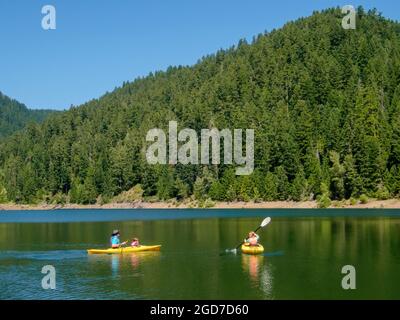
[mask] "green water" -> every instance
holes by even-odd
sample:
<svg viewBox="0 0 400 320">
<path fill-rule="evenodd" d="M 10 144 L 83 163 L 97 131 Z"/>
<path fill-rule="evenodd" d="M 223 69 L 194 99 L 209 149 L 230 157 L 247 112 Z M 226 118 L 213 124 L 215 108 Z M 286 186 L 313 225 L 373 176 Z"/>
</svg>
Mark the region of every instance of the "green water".
<svg viewBox="0 0 400 320">
<path fill-rule="evenodd" d="M 34 215 L 30 213 L 0 214 L 0 299 L 400 299 L 400 217 L 393 210 L 386 217 L 383 211 L 341 215 L 337 217 L 330 211 L 327 217 L 310 217 L 310 211 L 280 211 L 276 217 L 268 211 L 237 210 L 233 214 L 228 211 L 213 211 L 204 218 L 197 216 L 199 211 L 190 211 L 186 220 L 183 210 L 179 211 L 175 220 L 173 211 L 164 221 L 162 211 L 152 212 L 148 217 L 136 216 L 134 212 L 97 212 L 75 210 L 55 216 L 57 212 L 44 212 Z M 107 246 L 110 230 L 120 228 L 123 239 L 137 235 L 144 244 L 162 244 L 162 251 L 122 255 L 87 255 L 85 250 L 89 248 L 103 248 Z M 260 242 L 265 246 L 265 254 L 260 256 L 221 254 L 225 249 L 234 247 L 248 232 L 256 227 L 264 216 L 272 215 L 272 221 L 261 233 Z M 340 284 L 344 275 L 340 272 L 344 265 L 353 265 L 356 269 L 356 290 L 343 290 Z M 56 270 L 56 290 L 44 290 L 41 286 L 42 275 L 41 270 L 44 265 L 53 265 Z M 65 215 L 71 219 L 72 214 L 77 222 L 67 222 Z M 90 216 L 90 222 L 78 218 L 86 215 Z M 29 214 L 28 222 L 18 222 Z M 46 218 L 50 221 L 65 221 L 45 223 Z"/>
</svg>

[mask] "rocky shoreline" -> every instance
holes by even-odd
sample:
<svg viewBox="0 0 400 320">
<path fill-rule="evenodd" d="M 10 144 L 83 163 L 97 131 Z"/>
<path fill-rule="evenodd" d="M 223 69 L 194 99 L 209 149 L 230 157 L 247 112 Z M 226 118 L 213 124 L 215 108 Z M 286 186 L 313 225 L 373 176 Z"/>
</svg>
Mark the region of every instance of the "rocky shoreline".
<svg viewBox="0 0 400 320">
<path fill-rule="evenodd" d="M 85 205 L 75 204 L 66 204 L 62 205 L 58 204 L 38 204 L 34 205 L 24 204 L 15 204 L 11 203 L 5 204 L 0 204 L 0 210 L 46 210 L 69 209 L 171 209 L 176 208 L 180 209 L 199 208 L 200 206 L 194 202 L 176 202 L 172 201 L 162 202 L 156 202 L 134 201 L 136 202 L 114 203 Z M 207 208 L 220 209 L 306 209 L 318 208 L 317 201 L 311 201 L 296 202 L 288 201 L 275 201 L 273 202 L 216 202 Z M 343 208 L 396 209 L 400 209 L 400 199 L 378 200 L 371 199 L 366 203 L 351 204 L 348 202 L 332 202 L 332 205 L 328 208 Z"/>
</svg>

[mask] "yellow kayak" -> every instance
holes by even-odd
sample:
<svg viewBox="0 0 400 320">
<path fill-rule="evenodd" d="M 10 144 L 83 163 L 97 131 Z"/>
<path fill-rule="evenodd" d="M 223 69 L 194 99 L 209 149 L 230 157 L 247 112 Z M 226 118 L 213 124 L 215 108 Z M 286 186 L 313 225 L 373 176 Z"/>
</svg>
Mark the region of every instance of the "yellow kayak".
<svg viewBox="0 0 400 320">
<path fill-rule="evenodd" d="M 161 245 L 156 245 L 150 246 L 140 245 L 142 246 L 134 247 L 123 247 L 119 248 L 99 249 L 91 249 L 87 250 L 88 254 L 118 254 L 131 253 L 147 251 L 159 251 L 161 247 Z"/>
<path fill-rule="evenodd" d="M 242 253 L 249 254 L 260 254 L 264 252 L 264 247 L 260 244 L 259 244 L 256 246 L 251 246 L 247 244 L 243 244 L 241 247 L 241 249 Z"/>
</svg>

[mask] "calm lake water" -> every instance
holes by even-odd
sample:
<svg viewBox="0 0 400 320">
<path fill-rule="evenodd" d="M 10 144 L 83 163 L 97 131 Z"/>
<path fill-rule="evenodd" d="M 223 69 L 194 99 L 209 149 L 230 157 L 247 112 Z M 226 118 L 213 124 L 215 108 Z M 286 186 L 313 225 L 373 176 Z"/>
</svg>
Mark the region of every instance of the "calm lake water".
<svg viewBox="0 0 400 320">
<path fill-rule="evenodd" d="M 0 212 L 0 299 L 400 299 L 400 210 L 301 210 L 63 210 L 35 212 Z M 107 248 L 110 232 L 117 228 L 121 230 L 122 240 L 138 235 L 143 244 L 162 244 L 162 251 L 121 255 L 87 255 L 86 248 Z M 234 248 L 249 231 L 255 229 L 266 216 L 272 216 L 272 222 L 259 233 L 265 249 L 264 255 L 221 254 L 228 248 Z M 341 286 L 343 275 L 340 271 L 344 265 L 353 265 L 356 269 L 356 290 L 343 290 Z M 56 270 L 56 290 L 43 290 L 41 284 L 43 275 L 41 271 L 44 265 L 53 265 Z"/>
</svg>

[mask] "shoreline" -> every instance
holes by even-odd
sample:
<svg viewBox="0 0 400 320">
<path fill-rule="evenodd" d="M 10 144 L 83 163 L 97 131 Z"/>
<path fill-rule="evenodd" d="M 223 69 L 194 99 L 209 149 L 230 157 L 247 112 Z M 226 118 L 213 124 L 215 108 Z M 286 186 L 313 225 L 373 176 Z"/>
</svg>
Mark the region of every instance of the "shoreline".
<svg viewBox="0 0 400 320">
<path fill-rule="evenodd" d="M 135 201 L 135 202 L 98 204 L 87 205 L 73 204 L 66 204 L 62 205 L 58 204 L 38 204 L 34 205 L 26 204 L 16 204 L 10 203 L 4 204 L 0 204 L 0 212 L 6 210 L 12 211 L 15 210 L 47 210 L 70 209 L 183 209 L 202 208 L 191 202 L 183 202 L 179 203 L 173 202 L 155 202 Z M 299 202 L 289 201 L 275 201 L 271 202 L 215 202 L 214 206 L 206 208 L 209 209 L 318 209 L 317 201 L 303 201 Z M 348 202 L 333 202 L 329 208 L 350 208 L 358 209 L 362 208 L 369 209 L 400 209 L 400 199 L 378 200 L 371 199 L 365 204 L 359 203 L 352 205 Z"/>
</svg>

